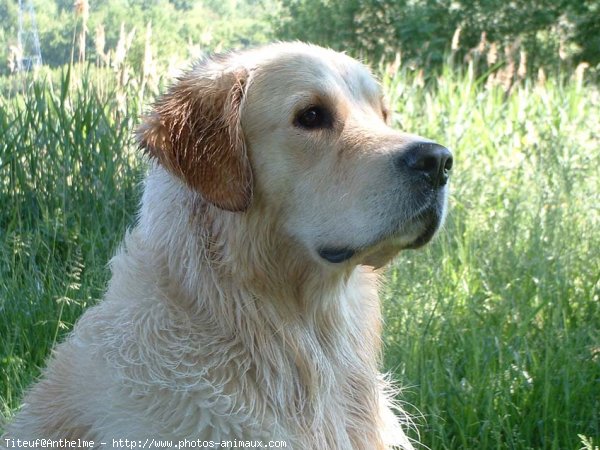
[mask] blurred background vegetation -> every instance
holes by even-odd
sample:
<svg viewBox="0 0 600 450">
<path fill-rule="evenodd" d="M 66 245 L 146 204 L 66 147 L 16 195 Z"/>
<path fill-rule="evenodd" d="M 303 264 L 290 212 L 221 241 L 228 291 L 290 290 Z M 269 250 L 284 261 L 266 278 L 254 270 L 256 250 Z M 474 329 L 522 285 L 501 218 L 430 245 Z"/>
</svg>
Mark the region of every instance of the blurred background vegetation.
<svg viewBox="0 0 600 450">
<path fill-rule="evenodd" d="M 273 24 L 279 36 L 315 40 L 338 49 L 350 48 L 367 56 L 372 60 L 380 58 L 393 58 L 397 52 L 402 52 L 406 60 L 422 65 L 435 66 L 442 64 L 456 30 L 460 30 L 462 49 L 460 56 L 465 57 L 482 42 L 503 47 L 520 47 L 528 57 L 528 67 L 552 66 L 560 60 L 578 63 L 584 60 L 594 66 L 600 63 L 600 3 L 596 0 L 349 0 L 339 2 L 326 0 L 283 0 L 283 18 Z"/>
<path fill-rule="evenodd" d="M 152 26 L 152 41 L 157 43 L 154 58 L 164 63 L 202 52 L 253 45 L 275 39 L 300 39 L 346 51 L 375 63 L 381 60 L 394 60 L 399 53 L 406 62 L 429 67 L 440 66 L 458 29 L 461 44 L 458 57 L 468 60 L 483 50 L 482 46 L 494 46 L 502 53 L 504 49 L 517 54 L 516 58 L 526 58 L 526 68 L 555 68 L 559 65 L 587 63 L 594 69 L 600 62 L 600 2 L 596 0 L 363 0 L 148 0 L 108 0 L 97 2 L 62 0 L 33 0 L 44 63 L 51 67 L 58 67 L 72 60 L 74 48 L 81 48 L 80 37 L 83 28 L 87 61 L 104 60 L 116 46 L 122 31 L 131 35 L 130 63 L 137 67 L 143 62 L 146 28 Z M 18 4 L 16 0 L 0 0 L 0 74 L 10 73 L 10 60 L 17 45 L 18 17 Z M 25 23 L 31 19 L 26 14 Z"/>
<path fill-rule="evenodd" d="M 276 2 L 255 0 L 238 1 L 232 0 L 207 0 L 203 1 L 183 0 L 108 0 L 95 2 L 64 0 L 33 0 L 44 64 L 53 67 L 59 67 L 71 61 L 75 49 L 74 61 L 79 60 L 80 38 L 83 28 L 87 60 L 93 62 L 113 57 L 118 42 L 123 31 L 129 38 L 128 60 L 135 67 L 139 67 L 143 61 L 147 26 L 152 27 L 152 42 L 161 44 L 154 47 L 156 61 L 166 64 L 175 59 L 183 59 L 203 51 L 215 51 L 226 48 L 237 48 L 266 41 L 273 36 L 271 23 L 266 20 L 267 13 L 271 13 Z M 0 0 L 0 73 L 6 74 L 10 71 L 9 64 L 11 47 L 17 46 L 18 16 L 19 8 L 16 0 Z M 27 13 L 24 18 L 27 23 L 31 20 Z"/>
<path fill-rule="evenodd" d="M 300 39 L 346 51 L 370 64 L 389 98 L 394 126 L 435 140 L 452 148 L 455 158 L 448 218 L 438 237 L 422 251 L 402 253 L 390 268 L 383 292 L 385 320 L 385 367 L 404 390 L 399 398 L 417 425 L 409 434 L 430 449 L 598 450 L 600 442 L 600 111 L 600 0 L 338 0 L 164 0 L 142 1 L 33 0 L 43 65 L 19 71 L 19 57 L 32 55 L 31 41 L 18 48 L 19 1 L 0 0 L 0 425 L 18 410 L 24 391 L 39 374 L 54 344 L 64 338 L 83 311 L 101 298 L 110 275 L 107 264 L 128 227 L 134 224 L 145 165 L 131 136 L 141 114 L 180 70 L 205 53 L 243 48 L 278 39 Z M 24 0 L 23 29 L 31 30 L 32 20 Z"/>
</svg>

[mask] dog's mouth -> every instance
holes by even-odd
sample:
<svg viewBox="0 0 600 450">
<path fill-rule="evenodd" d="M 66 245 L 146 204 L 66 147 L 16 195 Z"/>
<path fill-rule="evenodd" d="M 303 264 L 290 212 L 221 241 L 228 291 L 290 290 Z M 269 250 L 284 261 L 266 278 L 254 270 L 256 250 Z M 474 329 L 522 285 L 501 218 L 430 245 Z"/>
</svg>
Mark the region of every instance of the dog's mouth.
<svg viewBox="0 0 600 450">
<path fill-rule="evenodd" d="M 348 247 L 324 247 L 320 249 L 319 248 L 318 253 L 320 257 L 331 263 L 340 263 L 346 261 L 354 256 L 357 251 L 353 249 Z"/>
<path fill-rule="evenodd" d="M 417 249 L 423 246 L 429 242 L 433 237 L 441 225 L 442 219 L 441 215 L 436 212 L 430 212 L 425 222 L 425 227 L 421 234 L 415 239 L 410 243 L 403 248 L 406 249 Z"/>
<path fill-rule="evenodd" d="M 443 211 L 434 205 L 420 212 L 414 217 L 409 220 L 391 227 L 391 231 L 384 232 L 375 239 L 370 244 L 356 248 L 344 246 L 324 246 L 318 249 L 318 255 L 328 263 L 339 264 L 354 259 L 357 263 L 372 266 L 376 268 L 381 267 L 391 260 L 399 251 L 407 249 L 418 249 L 430 241 L 440 227 L 443 220 Z"/>
</svg>

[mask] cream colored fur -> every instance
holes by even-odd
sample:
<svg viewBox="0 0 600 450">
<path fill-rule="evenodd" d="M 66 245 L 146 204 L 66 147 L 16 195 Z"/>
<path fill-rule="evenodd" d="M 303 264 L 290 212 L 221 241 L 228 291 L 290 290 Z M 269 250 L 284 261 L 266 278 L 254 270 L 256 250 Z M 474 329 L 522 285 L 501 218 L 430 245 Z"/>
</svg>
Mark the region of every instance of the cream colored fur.
<svg viewBox="0 0 600 450">
<path fill-rule="evenodd" d="M 104 299 L 81 317 L 68 339 L 56 348 L 40 381 L 27 394 L 23 406 L 4 436 L 12 438 L 86 438 L 113 448 L 113 439 L 227 440 L 284 440 L 294 450 L 382 450 L 394 447 L 413 448 L 401 428 L 408 421 L 397 407 L 392 413 L 392 391 L 379 372 L 381 319 L 378 291 L 379 267 L 420 234 L 425 225 L 421 206 L 402 193 L 408 182 L 396 178 L 389 167 L 390 154 L 418 138 L 389 129 L 379 87 L 364 66 L 334 51 L 298 44 L 281 44 L 207 61 L 182 78 L 157 106 L 140 130 L 140 141 L 155 160 L 145 181 L 140 217 L 111 263 L 112 276 Z M 307 132 L 292 123 L 299 107 L 322 100 L 336 113 L 335 130 Z M 349 260 L 335 264 L 319 258 L 318 247 L 329 243 L 354 245 L 359 251 Z M 217 128 L 205 131 L 220 120 L 204 110 L 212 104 L 227 112 Z M 215 175 L 212 171 L 220 169 L 219 152 L 227 152 L 227 171 Z M 209 172 L 199 173 L 195 165 L 213 164 Z M 212 117 L 208 125 L 199 127 L 199 116 Z"/>
</svg>

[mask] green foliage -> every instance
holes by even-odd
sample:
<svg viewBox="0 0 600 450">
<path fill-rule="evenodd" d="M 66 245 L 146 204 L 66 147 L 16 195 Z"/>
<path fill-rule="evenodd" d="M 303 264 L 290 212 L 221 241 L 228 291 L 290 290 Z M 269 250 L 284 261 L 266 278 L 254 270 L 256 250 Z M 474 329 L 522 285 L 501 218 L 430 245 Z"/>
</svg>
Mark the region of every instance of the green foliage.
<svg viewBox="0 0 600 450">
<path fill-rule="evenodd" d="M 82 13 L 76 14 L 71 0 L 34 0 L 43 60 L 52 67 L 58 67 L 70 61 L 73 53 L 77 61 L 77 41 L 85 25 L 87 61 L 96 61 L 97 30 L 102 26 L 105 32 L 105 51 L 116 49 L 122 24 L 128 33 L 134 29 L 130 60 L 137 67 L 143 62 L 146 26 L 151 23 L 153 31 L 154 57 L 165 65 L 171 58 L 187 59 L 191 55 L 227 48 L 238 48 L 277 39 L 309 41 L 346 51 L 375 62 L 382 59 L 392 60 L 400 50 L 405 61 L 430 67 L 441 67 L 455 31 L 461 29 L 459 56 L 469 58 L 470 49 L 477 47 L 484 32 L 488 42 L 495 42 L 501 48 L 512 46 L 524 49 L 528 56 L 528 68 L 549 67 L 587 61 L 593 68 L 600 64 L 600 3 L 596 0 L 517 0 L 509 2 L 502 0 L 316 0 L 162 0 L 142 1 L 112 0 L 90 3 L 88 18 Z M 8 73 L 9 47 L 17 45 L 17 25 L 18 9 L 15 0 L 0 0 L 0 75 Z M 25 14 L 25 25 L 30 22 Z"/>
<path fill-rule="evenodd" d="M 272 1 L 240 0 L 217 1 L 209 0 L 199 2 L 158 0 L 146 1 L 108 0 L 100 2 L 90 2 L 88 19 L 74 11 L 73 1 L 56 0 L 50 1 L 34 0 L 42 56 L 45 64 L 56 67 L 70 62 L 73 51 L 78 52 L 76 42 L 85 24 L 88 61 L 96 61 L 97 27 L 105 27 L 105 51 L 114 50 L 120 37 L 121 25 L 129 32 L 135 30 L 131 50 L 131 61 L 137 68 L 143 60 L 147 23 L 152 25 L 153 33 L 152 42 L 161 44 L 154 46 L 154 57 L 165 64 L 173 57 L 188 58 L 190 45 L 200 46 L 202 51 L 208 52 L 221 48 L 237 48 L 266 41 L 271 28 L 265 17 L 267 11 L 272 11 Z M 0 0 L 0 75 L 9 73 L 7 63 L 9 46 L 17 44 L 18 8 L 13 0 Z M 29 15 L 25 13 L 25 27 L 29 24 Z M 31 45 L 24 51 L 31 52 Z"/>
<path fill-rule="evenodd" d="M 574 28 L 573 33 L 573 41 L 581 48 L 578 58 L 583 61 L 587 61 L 595 65 L 600 62 L 600 3 L 596 0 L 583 0 L 585 1 L 575 2 L 571 5 L 570 14 L 571 22 Z"/>
<path fill-rule="evenodd" d="M 600 146 L 600 92 L 574 81 L 524 82 L 507 93 L 499 87 L 486 87 L 468 71 L 463 75 L 447 68 L 441 77 L 431 80 L 425 89 L 417 75 L 406 72 L 383 79 L 397 108 L 396 119 L 403 129 L 435 139 L 451 147 L 455 154 L 449 216 L 440 236 L 423 251 L 403 253 L 390 271 L 385 293 L 386 330 L 386 365 L 407 388 L 401 396 L 408 410 L 423 417 L 416 419 L 423 443 L 433 449 L 580 449 L 580 435 L 600 437 L 600 337 L 598 325 L 600 321 L 600 214 L 595 201 L 600 195 L 600 153 L 590 150 Z"/>
<path fill-rule="evenodd" d="M 67 71 L 58 84 L 44 81 L 34 82 L 23 95 L 17 95 L 9 100 L 0 97 L 0 227 L 0 415 L 17 406 L 23 390 L 38 374 L 54 343 L 68 331 L 86 306 L 93 304 L 102 294 L 108 275 L 107 263 L 133 217 L 139 194 L 137 187 L 141 166 L 133 157 L 130 136 L 138 111 L 137 94 L 116 90 L 104 80 L 98 81 L 90 74 L 74 80 Z M 119 100 L 124 95 L 131 100 L 123 103 Z"/>
<path fill-rule="evenodd" d="M 594 0 L 540 0 L 533 2 L 522 0 L 507 2 L 503 0 L 349 0 L 338 1 L 326 0 L 283 0 L 281 10 L 272 19 L 278 36 L 283 39 L 297 39 L 314 42 L 340 50 L 349 49 L 375 62 L 381 58 L 392 59 L 398 51 L 402 51 L 404 57 L 422 64 L 438 66 L 442 63 L 456 29 L 461 28 L 462 47 L 465 51 L 476 46 L 485 31 L 488 39 L 502 45 L 518 40 L 528 53 L 532 67 L 549 66 L 557 62 L 559 49 L 576 62 L 584 60 L 594 65 L 600 63 L 600 47 L 599 43 L 600 15 L 598 2 Z"/>
</svg>

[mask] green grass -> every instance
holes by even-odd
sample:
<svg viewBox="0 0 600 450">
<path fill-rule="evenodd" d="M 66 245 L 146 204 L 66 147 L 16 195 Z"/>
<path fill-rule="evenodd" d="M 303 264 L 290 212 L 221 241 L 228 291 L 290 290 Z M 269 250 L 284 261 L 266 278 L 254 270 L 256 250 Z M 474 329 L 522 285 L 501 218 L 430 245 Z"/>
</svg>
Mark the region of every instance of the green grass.
<svg viewBox="0 0 600 450">
<path fill-rule="evenodd" d="M 428 89 L 420 89 L 413 78 L 388 80 L 403 128 L 432 137 L 454 149 L 455 167 L 451 182 L 450 214 L 439 238 L 424 251 L 401 254 L 391 271 L 385 291 L 386 338 L 386 365 L 407 388 L 402 396 L 408 410 L 423 415 L 419 422 L 422 441 L 433 449 L 580 449 L 581 435 L 600 441 L 600 208 L 600 97 L 596 89 L 578 86 L 576 82 L 550 80 L 544 85 L 527 82 L 506 95 L 501 89 L 487 90 L 468 73 L 460 76 L 447 71 Z"/>
<path fill-rule="evenodd" d="M 600 95 L 597 89 L 566 79 L 550 78 L 544 85 L 526 81 L 507 93 L 498 88 L 487 88 L 467 70 L 453 72 L 448 67 L 438 79 L 427 80 L 425 87 L 408 70 L 383 79 L 402 129 L 438 140 L 453 149 L 455 156 L 448 221 L 440 235 L 427 249 L 403 253 L 392 268 L 383 291 L 386 322 L 385 366 L 405 388 L 401 397 L 418 425 L 421 441 L 432 449 L 593 449 L 600 441 L 600 207 Z M 143 163 L 129 139 L 140 107 L 136 91 L 94 87 L 99 82 L 79 76 L 69 84 L 67 74 L 60 85 L 38 82 L 24 95 L 0 101 L 0 413 L 8 417 L 18 408 L 24 388 L 37 376 L 53 344 L 64 336 L 85 307 L 101 297 L 108 275 L 106 264 L 127 227 L 134 222 Z"/>
<path fill-rule="evenodd" d="M 128 92 L 89 87 L 93 81 L 86 76 L 70 83 L 70 72 L 66 72 L 58 86 L 42 81 L 33 83 L 25 94 L 0 101 L 0 413 L 8 415 L 18 406 L 23 390 L 38 374 L 54 343 L 65 335 L 85 308 L 102 296 L 108 274 L 107 263 L 128 225 L 132 224 L 139 196 L 138 184 L 141 178 L 141 168 L 130 141 L 137 105 L 134 100 L 124 103 L 119 99 Z"/>
</svg>

